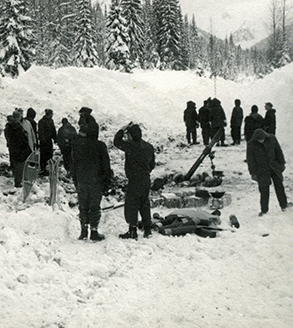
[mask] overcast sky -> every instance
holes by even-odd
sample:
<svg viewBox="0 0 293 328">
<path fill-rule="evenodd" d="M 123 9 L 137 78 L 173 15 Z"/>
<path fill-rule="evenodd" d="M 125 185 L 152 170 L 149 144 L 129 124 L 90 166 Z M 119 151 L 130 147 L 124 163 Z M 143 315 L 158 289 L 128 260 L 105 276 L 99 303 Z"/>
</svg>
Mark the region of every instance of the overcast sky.
<svg viewBox="0 0 293 328">
<path fill-rule="evenodd" d="M 210 32 L 212 32 L 218 36 L 223 38 L 241 27 L 245 23 L 249 25 L 256 33 L 260 33 L 266 36 L 265 21 L 267 21 L 269 16 L 269 9 L 270 0 L 179 0 L 183 13 L 188 15 L 190 20 L 193 13 L 195 16 L 195 20 L 198 27 Z"/>
</svg>

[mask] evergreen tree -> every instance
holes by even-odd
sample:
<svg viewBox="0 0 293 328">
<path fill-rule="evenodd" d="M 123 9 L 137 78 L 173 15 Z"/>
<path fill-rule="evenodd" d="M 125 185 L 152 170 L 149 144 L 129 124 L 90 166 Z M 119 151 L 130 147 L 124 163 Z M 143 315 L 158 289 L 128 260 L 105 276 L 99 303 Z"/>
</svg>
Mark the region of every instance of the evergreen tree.
<svg viewBox="0 0 293 328">
<path fill-rule="evenodd" d="M 13 77 L 17 77 L 21 68 L 25 70 L 29 69 L 33 60 L 34 54 L 34 48 L 35 42 L 31 27 L 31 18 L 27 14 L 27 3 L 23 0 L 2 0 L 0 10 L 1 10 L 0 25 L 0 66 L 2 66 L 2 70 L 5 74 L 9 74 Z"/>
<path fill-rule="evenodd" d="M 180 49 L 177 64 L 175 68 L 176 69 L 181 70 L 185 70 L 188 68 L 189 60 L 189 46 L 188 29 L 189 31 L 188 22 L 188 17 L 186 16 L 184 21 L 181 11 L 181 9 L 179 6 L 178 11 L 178 20 L 180 29 L 179 48 Z"/>
<path fill-rule="evenodd" d="M 99 3 L 97 3 L 93 8 L 93 19 L 95 38 L 94 36 L 96 46 L 97 46 L 98 55 L 100 62 L 101 66 L 105 64 L 105 54 L 106 34 L 106 17 L 103 13 L 101 7 Z"/>
<path fill-rule="evenodd" d="M 49 41 L 50 48 L 47 50 L 48 56 L 48 65 L 55 68 L 67 66 L 72 64 L 73 44 L 73 26 L 66 18 L 75 14 L 70 11 L 74 8 L 70 7 L 69 9 L 69 4 L 61 0 L 55 0 L 56 7 L 55 14 L 52 18 L 50 22 L 50 32 L 51 38 Z"/>
<path fill-rule="evenodd" d="M 130 41 L 128 31 L 127 23 L 125 19 L 122 14 L 122 8 L 119 0 L 112 0 L 109 14 L 107 18 L 107 31 L 108 33 L 106 50 L 107 56 L 106 66 L 111 69 L 121 70 L 126 72 L 130 72 L 132 68 L 130 57 L 129 43 Z"/>
<path fill-rule="evenodd" d="M 154 40 L 152 25 L 153 19 L 153 13 L 152 6 L 150 2 L 150 0 L 145 0 L 145 3 L 142 10 L 143 12 L 143 29 L 144 37 L 143 35 L 144 42 L 143 49 L 142 47 L 141 67 L 144 69 L 151 69 L 159 66 L 159 56 L 156 50 L 156 46 Z"/>
<path fill-rule="evenodd" d="M 143 25 L 141 5 L 141 0 L 121 0 L 122 14 L 125 19 L 127 27 L 128 27 L 129 43 L 130 59 L 132 63 L 137 65 L 141 59 L 142 55 L 142 51 L 144 43 Z"/>
<path fill-rule="evenodd" d="M 94 37 L 95 35 L 93 27 L 93 20 L 92 9 L 91 5 L 90 0 L 77 0 L 76 28 L 75 51 L 75 63 L 77 66 L 90 67 L 97 65 L 99 60 L 95 42 L 94 41 Z"/>
<path fill-rule="evenodd" d="M 195 21 L 195 17 L 193 14 L 191 24 L 189 28 L 189 68 L 193 69 L 197 68 L 199 61 L 199 47 L 198 32 L 197 27 Z"/>
<path fill-rule="evenodd" d="M 181 69 L 183 65 L 182 61 L 180 61 L 180 50 L 181 27 L 180 20 L 179 5 L 178 0 L 171 0 L 167 1 L 159 0 L 156 4 L 156 16 L 158 29 L 157 32 L 158 52 L 160 56 L 161 64 L 161 69 Z"/>
</svg>

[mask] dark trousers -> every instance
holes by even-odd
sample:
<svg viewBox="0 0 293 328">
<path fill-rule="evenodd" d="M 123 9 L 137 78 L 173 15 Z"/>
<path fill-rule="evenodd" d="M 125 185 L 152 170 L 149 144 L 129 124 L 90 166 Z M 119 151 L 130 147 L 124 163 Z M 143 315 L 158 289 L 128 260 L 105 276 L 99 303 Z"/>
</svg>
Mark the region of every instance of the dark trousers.
<svg viewBox="0 0 293 328">
<path fill-rule="evenodd" d="M 41 171 L 45 171 L 46 169 L 47 161 L 51 159 L 53 156 L 53 146 L 52 141 L 48 141 L 40 144 L 40 165 Z"/>
<path fill-rule="evenodd" d="M 92 185 L 86 184 L 78 185 L 77 189 L 78 193 L 79 209 L 79 216 L 80 222 L 82 226 L 89 224 L 91 229 L 92 230 L 97 229 L 100 221 L 101 216 L 101 212 L 100 205 L 102 197 L 102 186 L 98 184 Z"/>
<path fill-rule="evenodd" d="M 231 131 L 231 135 L 232 139 L 235 144 L 240 144 L 241 136 L 241 126 L 233 126 L 232 124 Z"/>
<path fill-rule="evenodd" d="M 65 171 L 70 171 L 71 159 L 71 148 L 70 146 L 66 146 L 61 148 L 60 149 L 63 156 L 63 158 L 64 168 L 67 170 Z"/>
<path fill-rule="evenodd" d="M 152 223 L 151 218 L 151 214 L 149 196 L 149 190 L 150 186 L 147 184 L 136 182 L 135 183 L 129 182 L 126 192 L 125 201 L 125 205 L 124 210 L 126 222 L 131 226 L 137 226 L 138 218 L 138 212 L 140 213 L 142 221 L 142 227 L 151 227 Z"/>
<path fill-rule="evenodd" d="M 187 127 L 186 130 L 186 138 L 189 144 L 190 142 L 191 144 L 191 140 L 192 138 L 192 142 L 195 143 L 197 142 L 197 133 L 196 129 L 194 130 L 193 128 L 191 129 Z"/>
<path fill-rule="evenodd" d="M 13 168 L 14 182 L 15 186 L 20 186 L 22 182 L 23 177 L 23 173 L 24 167 L 25 162 L 23 162 L 13 161 Z"/>
<path fill-rule="evenodd" d="M 210 127 L 205 127 L 207 128 L 202 128 L 202 136 L 204 145 L 208 145 L 210 140 Z"/>
<path fill-rule="evenodd" d="M 223 143 L 225 140 L 225 131 L 224 127 L 213 127 L 215 128 L 211 128 L 210 133 L 212 139 L 218 131 L 218 130 L 222 129 L 223 132 L 221 137 L 220 140 Z"/>
<path fill-rule="evenodd" d="M 272 170 L 271 172 L 271 178 L 273 182 L 276 194 L 279 204 L 281 208 L 285 208 L 287 205 L 287 195 L 286 197 L 284 186 L 281 178 L 276 175 Z M 269 211 L 269 207 L 270 185 L 268 184 L 262 185 L 264 184 L 259 184 L 260 198 L 261 212 L 265 213 Z"/>
</svg>

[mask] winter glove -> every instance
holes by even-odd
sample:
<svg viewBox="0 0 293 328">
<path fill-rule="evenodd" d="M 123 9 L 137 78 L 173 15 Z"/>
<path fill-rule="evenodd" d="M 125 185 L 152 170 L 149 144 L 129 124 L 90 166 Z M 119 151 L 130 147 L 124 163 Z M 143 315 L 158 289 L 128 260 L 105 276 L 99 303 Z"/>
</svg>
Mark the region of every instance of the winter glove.
<svg viewBox="0 0 293 328">
<path fill-rule="evenodd" d="M 280 167 L 282 173 L 285 169 L 285 164 L 281 164 Z"/>
<path fill-rule="evenodd" d="M 252 180 L 257 181 L 258 181 L 258 180 L 257 176 L 253 174 L 251 177 L 252 177 Z"/>
</svg>

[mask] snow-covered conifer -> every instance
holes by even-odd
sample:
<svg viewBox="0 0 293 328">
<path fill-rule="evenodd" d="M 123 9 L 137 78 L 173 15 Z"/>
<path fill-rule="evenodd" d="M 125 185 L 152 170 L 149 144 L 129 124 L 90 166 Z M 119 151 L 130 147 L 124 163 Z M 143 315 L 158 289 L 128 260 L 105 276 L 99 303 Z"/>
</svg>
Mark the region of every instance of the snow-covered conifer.
<svg viewBox="0 0 293 328">
<path fill-rule="evenodd" d="M 130 72 L 132 67 L 130 56 L 129 44 L 130 40 L 129 37 L 127 24 L 126 20 L 123 16 L 123 11 L 119 0 L 112 0 L 109 14 L 107 18 L 107 34 L 108 32 L 106 51 L 107 57 L 106 66 L 111 69 L 121 70 L 126 72 Z"/>
<path fill-rule="evenodd" d="M 88 67 L 92 67 L 98 64 L 99 59 L 96 45 L 94 41 L 94 37 L 95 35 L 93 27 L 93 22 L 92 9 L 91 4 L 89 0 L 77 0 L 76 28 L 76 35 L 74 47 L 75 49 L 75 64 L 78 66 Z"/>
<path fill-rule="evenodd" d="M 21 69 L 26 70 L 30 68 L 34 55 L 34 38 L 31 27 L 31 19 L 27 14 L 27 8 L 25 0 L 2 0 L 0 8 L 1 15 L 0 18 L 0 64 L 4 73 L 12 76 L 13 77 L 17 77 Z"/>
<path fill-rule="evenodd" d="M 152 6 L 150 0 L 146 0 L 144 4 L 142 9 L 143 13 L 143 22 L 144 44 L 142 50 L 141 66 L 145 69 L 151 69 L 159 66 L 159 57 L 158 53 L 156 49 L 156 45 L 154 41 L 153 28 L 152 30 L 153 17 L 153 13 Z"/>
<path fill-rule="evenodd" d="M 126 20 L 126 24 L 128 28 L 129 42 L 130 59 L 133 64 L 137 65 L 141 59 L 144 42 L 143 25 L 142 15 L 141 0 L 121 0 L 122 14 Z"/>
<path fill-rule="evenodd" d="M 179 4 L 178 0 L 173 0 L 167 1 L 157 0 L 154 7 L 156 12 L 157 26 L 157 34 L 158 52 L 160 56 L 161 64 L 161 69 L 178 69 L 180 65 L 180 39 L 181 35 L 179 15 Z"/>
</svg>

